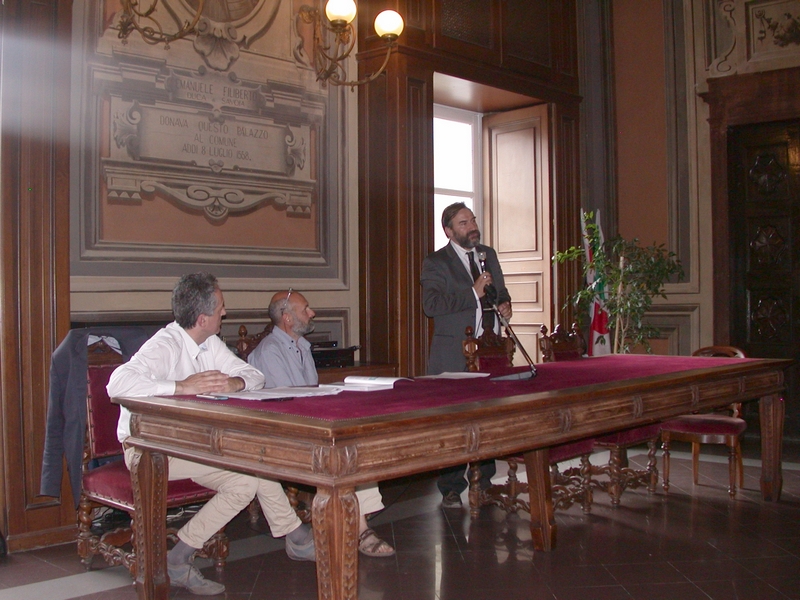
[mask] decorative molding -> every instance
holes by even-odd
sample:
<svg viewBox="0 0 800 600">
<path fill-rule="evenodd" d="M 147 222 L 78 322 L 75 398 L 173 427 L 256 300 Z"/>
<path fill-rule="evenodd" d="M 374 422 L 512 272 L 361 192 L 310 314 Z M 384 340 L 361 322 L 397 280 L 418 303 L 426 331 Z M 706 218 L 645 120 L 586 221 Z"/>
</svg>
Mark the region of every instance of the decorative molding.
<svg viewBox="0 0 800 600">
<path fill-rule="evenodd" d="M 770 153 L 759 153 L 748 173 L 748 177 L 753 184 L 757 187 L 759 193 L 769 196 L 775 193 L 787 179 L 787 173 L 785 168 L 774 154 Z"/>
<path fill-rule="evenodd" d="M 750 243 L 752 252 L 760 266 L 771 265 L 776 265 L 782 262 L 785 257 L 787 249 L 786 241 L 780 234 L 777 228 L 771 225 L 759 226 L 753 239 Z"/>
<path fill-rule="evenodd" d="M 642 396 L 638 395 L 632 398 L 632 413 L 635 418 L 639 418 L 643 415 L 644 409 Z"/>
<path fill-rule="evenodd" d="M 800 53 L 797 48 L 800 43 L 800 0 L 704 0 L 705 12 L 704 37 L 707 54 L 707 77 L 727 76 L 732 74 L 786 68 L 800 65 Z"/>
<path fill-rule="evenodd" d="M 782 299 L 771 296 L 761 298 L 751 298 L 751 303 L 754 307 L 750 315 L 751 323 L 750 329 L 754 336 L 753 342 L 764 341 L 777 342 L 783 340 L 788 341 L 791 334 L 789 323 L 790 312 L 787 305 Z"/>
<path fill-rule="evenodd" d="M 734 65 L 729 60 L 737 46 L 737 36 L 733 34 L 736 30 L 736 21 L 734 14 L 736 7 L 736 1 L 716 1 L 708 2 L 711 12 L 708 25 L 712 29 L 707 33 L 708 49 L 714 49 L 719 46 L 722 39 L 728 40 L 727 45 L 717 53 L 713 53 L 708 70 L 712 73 L 726 74 L 734 71 Z M 719 27 L 715 26 L 717 20 L 726 25 L 723 35 Z"/>
<path fill-rule="evenodd" d="M 648 324 L 659 329 L 660 333 L 659 338 L 668 341 L 668 354 L 688 356 L 691 352 L 700 347 L 700 334 L 698 324 L 700 306 L 693 304 L 657 304 L 652 306 L 650 311 L 645 317 L 644 321 Z"/>
<path fill-rule="evenodd" d="M 480 429 L 473 425 L 467 425 L 465 433 L 466 440 L 465 443 L 467 452 L 473 453 L 479 451 L 481 440 Z"/>
<path fill-rule="evenodd" d="M 155 181 L 141 181 L 140 186 L 141 192 L 152 194 L 158 192 L 186 207 L 197 210 L 203 210 L 210 221 L 222 221 L 227 217 L 229 212 L 244 212 L 270 201 L 277 205 L 286 207 L 287 214 L 299 216 L 310 216 L 311 206 L 311 201 L 310 197 L 303 198 L 276 191 L 248 197 L 241 190 L 227 188 L 215 189 L 209 186 L 189 185 L 183 192 Z"/>
<path fill-rule="evenodd" d="M 349 234 L 343 223 L 352 186 L 344 184 L 349 169 L 340 149 L 347 148 L 345 125 L 352 96 L 325 89 L 293 64 L 290 47 L 279 49 L 271 40 L 292 36 L 291 22 L 277 17 L 289 14 L 288 4 L 279 0 L 257 0 L 232 7 L 227 2 L 207 1 L 198 34 L 173 42 L 168 49 L 151 46 L 133 36 L 124 45 L 104 15 L 106 0 L 91 0 L 76 21 L 73 36 L 83 60 L 74 60 L 73 89 L 71 146 L 81 150 L 73 161 L 71 182 L 70 265 L 72 292 L 113 290 L 120 286 L 131 291 L 146 286 L 153 274 L 172 279 L 189 269 L 207 269 L 240 280 L 252 280 L 241 289 L 263 290 L 267 281 L 311 281 L 305 289 L 347 289 L 349 252 L 342 250 Z M 163 23 L 181 23 L 192 10 L 191 0 L 169 0 L 158 5 L 170 11 Z M 165 218 L 150 229 L 149 224 L 162 213 Z M 287 220 L 296 237 L 288 239 Z M 91 303 L 84 297 L 82 310 Z"/>
<path fill-rule="evenodd" d="M 357 447 L 353 445 L 337 447 L 321 446 L 315 445 L 312 450 L 312 472 L 318 474 L 342 477 L 340 476 L 355 474 L 358 470 L 358 454 Z"/>
<path fill-rule="evenodd" d="M 691 224 L 693 207 L 690 186 L 689 134 L 688 130 L 689 110 L 687 99 L 690 93 L 686 75 L 686 48 L 687 38 L 683 16 L 683 0 L 664 0 L 665 42 L 665 83 L 667 164 L 668 245 L 681 261 L 684 269 L 684 282 L 671 284 L 685 286 L 696 281 L 697 275 L 692 258 L 693 232 Z"/>
<path fill-rule="evenodd" d="M 771 35 L 772 43 L 780 47 L 785 47 L 793 44 L 800 45 L 800 18 L 793 16 L 790 12 L 786 12 L 776 17 L 767 16 L 767 10 L 756 10 L 754 13 L 755 18 L 761 23 L 761 29 L 758 30 L 758 40 L 763 41 Z"/>
<path fill-rule="evenodd" d="M 567 409 L 563 409 L 559 411 L 558 416 L 560 425 L 560 429 L 561 433 L 566 433 L 571 430 L 572 422 L 572 412 Z"/>
<path fill-rule="evenodd" d="M 202 56 L 207 65 L 213 69 L 220 71 L 226 71 L 239 57 L 239 44 L 243 41 L 243 37 L 232 24 L 217 23 L 202 16 L 197 25 L 197 32 L 193 44 L 195 51 Z"/>
</svg>

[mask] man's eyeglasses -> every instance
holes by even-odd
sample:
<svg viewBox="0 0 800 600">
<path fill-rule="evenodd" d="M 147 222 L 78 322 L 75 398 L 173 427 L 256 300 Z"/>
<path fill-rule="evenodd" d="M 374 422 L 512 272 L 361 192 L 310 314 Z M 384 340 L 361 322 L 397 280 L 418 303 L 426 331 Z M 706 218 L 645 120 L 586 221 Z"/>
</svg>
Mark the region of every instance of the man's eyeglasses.
<svg viewBox="0 0 800 600">
<path fill-rule="evenodd" d="M 294 289 L 290 288 L 281 309 L 281 314 L 285 313 L 286 309 L 287 309 L 289 300 Z"/>
</svg>

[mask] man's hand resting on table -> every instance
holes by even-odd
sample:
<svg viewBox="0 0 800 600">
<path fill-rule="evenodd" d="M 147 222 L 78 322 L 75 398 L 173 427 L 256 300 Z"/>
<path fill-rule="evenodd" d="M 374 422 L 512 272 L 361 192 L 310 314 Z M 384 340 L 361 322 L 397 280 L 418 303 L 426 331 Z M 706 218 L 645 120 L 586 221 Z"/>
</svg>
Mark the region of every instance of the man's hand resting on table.
<svg viewBox="0 0 800 600">
<path fill-rule="evenodd" d="M 239 391 L 244 389 L 245 383 L 243 379 L 239 377 L 229 377 L 228 375 L 217 370 L 210 370 L 191 375 L 182 381 L 176 381 L 175 395 L 190 395 L 214 393 L 234 392 Z"/>
</svg>

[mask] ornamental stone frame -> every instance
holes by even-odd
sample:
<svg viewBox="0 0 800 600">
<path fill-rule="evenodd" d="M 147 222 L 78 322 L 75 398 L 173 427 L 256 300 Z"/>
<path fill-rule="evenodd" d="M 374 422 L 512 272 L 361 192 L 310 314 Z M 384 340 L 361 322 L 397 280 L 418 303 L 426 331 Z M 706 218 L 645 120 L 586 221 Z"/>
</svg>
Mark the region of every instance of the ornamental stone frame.
<svg viewBox="0 0 800 600">
<path fill-rule="evenodd" d="M 241 280 L 266 279 L 264 289 L 274 287 L 274 279 L 305 278 L 333 289 L 346 288 L 346 229 L 342 225 L 348 201 L 344 179 L 346 162 L 341 152 L 346 138 L 343 117 L 348 99 L 343 89 L 330 89 L 315 81 L 313 69 L 295 49 L 303 43 L 293 18 L 294 3 L 286 0 L 254 0 L 239 13 L 224 13 L 225 2 L 209 2 L 196 35 L 170 43 L 169 48 L 148 45 L 134 32 L 127 41 L 118 39 L 117 15 L 110 15 L 103 0 L 76 3 L 73 38 L 71 245 L 72 290 L 102 290 L 104 277 L 119 290 L 120 278 L 164 278 L 163 287 L 187 270 L 203 268 Z M 192 0 L 162 0 L 161 24 L 175 26 L 188 16 Z"/>
</svg>

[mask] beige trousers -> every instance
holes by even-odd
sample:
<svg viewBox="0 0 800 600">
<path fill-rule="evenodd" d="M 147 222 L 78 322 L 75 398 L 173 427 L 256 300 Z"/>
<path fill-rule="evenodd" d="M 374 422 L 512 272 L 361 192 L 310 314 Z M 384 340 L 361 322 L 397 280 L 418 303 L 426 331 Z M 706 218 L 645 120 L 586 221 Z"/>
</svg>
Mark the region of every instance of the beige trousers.
<svg viewBox="0 0 800 600">
<path fill-rule="evenodd" d="M 384 508 L 381 495 L 377 484 L 366 484 L 357 488 L 355 494 L 359 503 L 360 515 L 367 515 L 380 510 Z"/>
<path fill-rule="evenodd" d="M 201 548 L 205 542 L 231 520 L 256 497 L 268 522 L 273 537 L 283 537 L 301 525 L 301 521 L 292 508 L 280 483 L 270 480 L 234 472 L 168 456 L 168 468 L 169 480 L 188 479 L 217 492 L 178 532 L 178 537 L 188 545 L 197 549 Z M 134 448 L 126 448 L 125 453 L 125 463 L 129 466 Z"/>
</svg>

